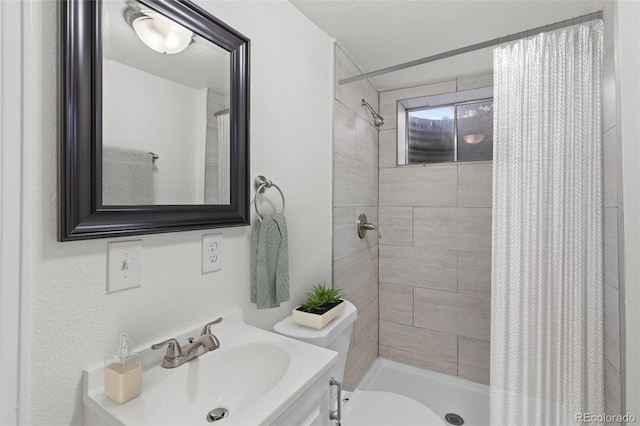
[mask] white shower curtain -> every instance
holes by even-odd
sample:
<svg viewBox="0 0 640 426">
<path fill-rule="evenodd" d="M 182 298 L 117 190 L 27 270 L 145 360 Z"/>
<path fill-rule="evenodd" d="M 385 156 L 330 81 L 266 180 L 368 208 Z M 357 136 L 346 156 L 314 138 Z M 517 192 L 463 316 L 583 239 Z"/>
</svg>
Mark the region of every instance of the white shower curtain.
<svg viewBox="0 0 640 426">
<path fill-rule="evenodd" d="M 603 339 L 603 230 L 602 167 L 602 76 L 603 22 L 599 20 L 511 43 L 494 50 L 494 133 L 491 364 L 491 425 L 575 425 L 579 413 L 604 414 Z"/>
<path fill-rule="evenodd" d="M 218 140 L 218 151 L 217 155 L 218 161 L 218 204 L 230 204 L 230 138 L 230 116 L 228 112 L 217 116 Z"/>
</svg>

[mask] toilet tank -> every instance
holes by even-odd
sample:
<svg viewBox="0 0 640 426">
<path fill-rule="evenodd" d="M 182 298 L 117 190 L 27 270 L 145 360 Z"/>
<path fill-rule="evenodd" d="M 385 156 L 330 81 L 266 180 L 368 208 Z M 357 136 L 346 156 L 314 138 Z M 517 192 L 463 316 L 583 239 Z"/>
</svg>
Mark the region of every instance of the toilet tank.
<svg viewBox="0 0 640 426">
<path fill-rule="evenodd" d="M 335 319 L 325 327 L 319 330 L 314 329 L 298 324 L 291 315 L 274 325 L 273 330 L 282 335 L 336 351 L 339 355 L 339 360 L 332 370 L 332 376 L 341 381 L 343 380 L 344 372 L 348 350 L 354 323 L 357 318 L 357 312 L 356 308 L 352 303 L 345 301 L 346 305 L 344 311 Z"/>
</svg>

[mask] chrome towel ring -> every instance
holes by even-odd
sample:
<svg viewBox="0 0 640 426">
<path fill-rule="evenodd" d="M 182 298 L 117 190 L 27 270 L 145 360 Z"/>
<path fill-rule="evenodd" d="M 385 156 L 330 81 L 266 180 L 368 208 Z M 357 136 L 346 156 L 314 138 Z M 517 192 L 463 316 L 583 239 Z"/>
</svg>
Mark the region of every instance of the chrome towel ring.
<svg viewBox="0 0 640 426">
<path fill-rule="evenodd" d="M 282 207 L 281 214 L 284 214 L 285 210 L 285 198 L 283 193 L 281 189 L 275 184 L 261 175 L 255 178 L 254 183 L 255 194 L 254 197 L 254 207 L 257 214 L 258 219 L 262 222 L 263 220 L 263 216 L 260 211 L 258 205 L 257 199 L 258 195 L 264 193 L 267 188 L 273 187 L 278 190 L 281 196 L 282 200 Z"/>
</svg>

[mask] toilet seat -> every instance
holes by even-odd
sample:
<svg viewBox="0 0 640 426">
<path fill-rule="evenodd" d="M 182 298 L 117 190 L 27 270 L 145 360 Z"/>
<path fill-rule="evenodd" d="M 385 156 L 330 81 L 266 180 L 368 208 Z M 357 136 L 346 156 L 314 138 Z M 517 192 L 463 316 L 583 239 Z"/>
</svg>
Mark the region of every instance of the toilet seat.
<svg viewBox="0 0 640 426">
<path fill-rule="evenodd" d="M 341 426 L 444 426 L 445 422 L 433 411 L 424 405 L 410 398 L 395 393 L 379 391 L 364 391 L 356 389 L 351 396 L 348 402 L 343 406 Z"/>
</svg>

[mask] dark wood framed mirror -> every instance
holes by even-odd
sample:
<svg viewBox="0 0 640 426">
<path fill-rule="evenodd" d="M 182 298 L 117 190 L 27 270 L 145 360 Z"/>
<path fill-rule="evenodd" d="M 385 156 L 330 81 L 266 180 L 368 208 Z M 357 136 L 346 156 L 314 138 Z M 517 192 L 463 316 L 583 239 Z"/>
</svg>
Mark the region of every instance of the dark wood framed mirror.
<svg viewBox="0 0 640 426">
<path fill-rule="evenodd" d="M 61 2 L 60 73 L 59 231 L 58 240 L 65 241 L 249 225 L 249 39 L 188 0 L 66 0 Z M 142 31 L 150 30 L 148 40 Z"/>
</svg>

